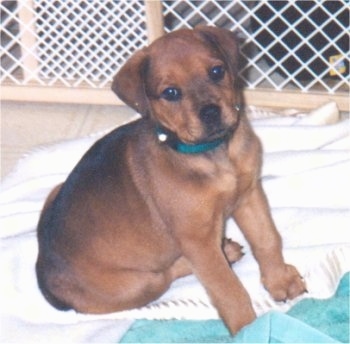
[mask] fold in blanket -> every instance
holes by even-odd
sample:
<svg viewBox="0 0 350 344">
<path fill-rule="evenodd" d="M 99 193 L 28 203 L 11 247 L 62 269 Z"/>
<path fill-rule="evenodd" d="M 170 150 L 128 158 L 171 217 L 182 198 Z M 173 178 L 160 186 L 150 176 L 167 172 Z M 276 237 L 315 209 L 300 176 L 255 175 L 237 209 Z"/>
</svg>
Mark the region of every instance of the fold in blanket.
<svg viewBox="0 0 350 344">
<path fill-rule="evenodd" d="M 262 140 L 265 151 L 264 164 L 262 173 L 263 183 L 272 209 L 272 213 L 283 239 L 285 259 L 299 268 L 307 283 L 309 294 L 284 304 L 274 302 L 260 284 L 257 265 L 244 238 L 232 220 L 227 222 L 227 235 L 245 246 L 246 256 L 233 267 L 251 295 L 256 312 L 260 315 L 272 310 L 286 311 L 303 298 L 326 298 L 333 295 L 341 277 L 350 270 L 349 201 L 349 188 L 348 177 L 350 173 L 349 134 L 349 120 L 335 121 L 336 107 L 331 103 L 313 112 L 312 117 L 296 114 L 292 117 L 267 118 L 266 113 L 254 108 L 248 109 L 248 116 L 256 118 L 265 117 L 264 120 L 253 119 L 255 130 Z M 88 147 L 105 133 L 99 133 L 91 137 L 65 142 L 35 150 L 19 163 L 15 171 L 4 180 L 1 186 L 0 206 L 1 244 L 1 318 L 2 328 L 0 341 L 12 342 L 25 341 L 46 342 L 50 335 L 50 342 L 67 342 L 67 336 L 73 341 L 116 341 L 120 338 L 135 319 L 219 319 L 216 310 L 212 307 L 205 291 L 193 275 L 175 281 L 168 292 L 156 301 L 144 308 L 106 315 L 96 316 L 78 314 L 72 311 L 60 312 L 47 304 L 37 287 L 34 269 L 37 252 L 37 246 L 35 229 L 45 197 L 52 188 L 63 180 Z M 317 125 L 317 113 L 323 125 Z M 329 116 L 331 124 L 327 124 L 327 111 Z"/>
</svg>

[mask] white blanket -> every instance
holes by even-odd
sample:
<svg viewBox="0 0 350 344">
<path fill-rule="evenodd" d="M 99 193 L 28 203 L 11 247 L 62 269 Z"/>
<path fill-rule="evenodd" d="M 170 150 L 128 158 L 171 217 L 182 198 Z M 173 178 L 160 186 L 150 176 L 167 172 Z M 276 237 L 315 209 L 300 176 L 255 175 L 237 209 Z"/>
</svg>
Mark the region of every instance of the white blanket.
<svg viewBox="0 0 350 344">
<path fill-rule="evenodd" d="M 260 285 L 257 265 L 246 242 L 232 220 L 227 222 L 227 235 L 245 246 L 246 256 L 232 267 L 239 276 L 251 295 L 255 309 L 259 315 L 271 309 L 287 310 L 301 298 L 310 297 L 326 298 L 333 294 L 342 275 L 350 269 L 350 228 L 349 205 L 350 147 L 349 120 L 339 121 L 339 114 L 334 103 L 330 103 L 308 114 L 271 114 L 252 107 L 247 110 L 252 120 L 255 130 L 262 140 L 265 151 L 263 171 L 263 184 L 269 200 L 274 218 L 284 241 L 284 255 L 287 261 L 296 265 L 306 280 L 309 293 L 293 301 L 282 304 L 274 302 Z M 136 318 L 156 319 L 212 319 L 218 317 L 216 310 L 212 307 L 204 290 L 193 275 L 175 281 L 169 291 L 150 305 L 140 309 L 106 315 L 96 316 L 78 314 L 73 311 L 65 312 L 57 311 L 46 302 L 37 287 L 34 269 L 37 252 L 37 246 L 35 229 L 44 200 L 51 188 L 63 181 L 84 152 L 104 133 L 39 148 L 20 161 L 15 170 L 2 182 L 0 199 L 1 273 L 1 342 L 117 342 Z"/>
</svg>

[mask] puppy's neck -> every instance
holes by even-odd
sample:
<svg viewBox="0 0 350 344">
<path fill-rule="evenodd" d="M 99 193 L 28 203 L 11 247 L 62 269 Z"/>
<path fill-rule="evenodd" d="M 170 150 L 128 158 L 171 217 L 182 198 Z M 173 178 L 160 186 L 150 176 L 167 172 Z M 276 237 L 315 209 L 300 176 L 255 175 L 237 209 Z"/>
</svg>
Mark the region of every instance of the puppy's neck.
<svg viewBox="0 0 350 344">
<path fill-rule="evenodd" d="M 176 134 L 161 126 L 157 124 L 156 129 L 156 133 L 158 140 L 161 144 L 165 144 L 171 148 L 179 153 L 186 154 L 199 154 L 214 150 L 215 149 L 228 141 L 232 134 L 231 131 L 220 137 L 213 140 L 206 141 L 202 141 L 197 143 L 189 144 L 184 142 L 180 140 Z"/>
</svg>

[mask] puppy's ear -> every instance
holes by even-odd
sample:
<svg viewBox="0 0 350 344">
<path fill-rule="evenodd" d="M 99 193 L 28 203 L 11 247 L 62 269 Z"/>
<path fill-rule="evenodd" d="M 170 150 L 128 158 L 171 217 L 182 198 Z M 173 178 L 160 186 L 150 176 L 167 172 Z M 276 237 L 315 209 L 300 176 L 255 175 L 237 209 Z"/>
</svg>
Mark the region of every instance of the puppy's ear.
<svg viewBox="0 0 350 344">
<path fill-rule="evenodd" d="M 144 87 L 144 83 L 148 68 L 148 57 L 144 48 L 134 54 L 124 65 L 114 77 L 111 88 L 114 93 L 125 103 L 142 115 L 146 115 L 148 111 L 148 103 Z"/>
<path fill-rule="evenodd" d="M 235 33 L 228 30 L 214 27 L 204 26 L 198 26 L 193 30 L 196 32 L 220 54 L 224 59 L 227 64 L 234 79 L 236 79 L 238 74 L 238 61 L 239 57 L 238 46 L 238 39 Z"/>
</svg>

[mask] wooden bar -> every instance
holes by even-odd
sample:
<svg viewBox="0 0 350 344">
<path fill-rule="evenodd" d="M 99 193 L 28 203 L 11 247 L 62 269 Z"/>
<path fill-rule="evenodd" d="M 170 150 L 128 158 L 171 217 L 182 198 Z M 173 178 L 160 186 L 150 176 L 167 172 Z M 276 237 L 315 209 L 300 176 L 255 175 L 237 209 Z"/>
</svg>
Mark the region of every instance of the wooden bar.
<svg viewBox="0 0 350 344">
<path fill-rule="evenodd" d="M 313 109 L 330 101 L 335 101 L 340 111 L 350 111 L 350 99 L 348 93 L 344 92 L 340 92 L 333 94 L 322 92 L 309 92 L 305 93 L 298 91 L 277 91 L 273 89 L 259 89 L 255 90 L 244 90 L 245 99 L 247 104 L 262 107 L 290 108 L 299 109 Z"/>
<path fill-rule="evenodd" d="M 121 105 L 123 104 L 113 92 L 106 88 L 100 89 L 84 87 L 78 88 L 71 88 L 62 86 L 54 87 L 38 86 L 34 85 L 22 86 L 12 86 L 6 85 L 1 87 L 1 100 L 37 102 L 62 103 L 94 104 L 117 105 Z"/>
<path fill-rule="evenodd" d="M 18 10 L 20 29 L 21 50 L 23 69 L 23 73 L 25 82 L 35 79 L 37 79 L 38 68 L 39 66 L 37 57 L 35 55 L 36 38 L 35 35 L 35 25 L 34 4 L 32 0 L 20 0 L 18 3 Z"/>
<path fill-rule="evenodd" d="M 34 85 L 22 86 L 3 85 L 1 89 L 1 100 L 22 101 L 51 102 L 62 103 L 79 103 L 107 105 L 122 105 L 123 103 L 116 97 L 114 93 L 107 88 L 99 89 L 84 87 L 77 88 L 57 87 L 46 87 Z M 330 101 L 335 101 L 340 111 L 349 111 L 350 107 L 350 99 L 347 93 L 343 92 L 334 94 L 309 92 L 303 93 L 296 91 L 277 91 L 270 89 L 261 89 L 259 90 L 245 90 L 244 93 L 247 105 L 251 105 L 268 108 L 278 108 L 313 109 Z"/>
<path fill-rule="evenodd" d="M 162 4 L 160 0 L 145 0 L 145 4 L 146 22 L 148 37 L 148 42 L 149 44 L 164 34 L 164 28 L 162 8 Z"/>
</svg>

